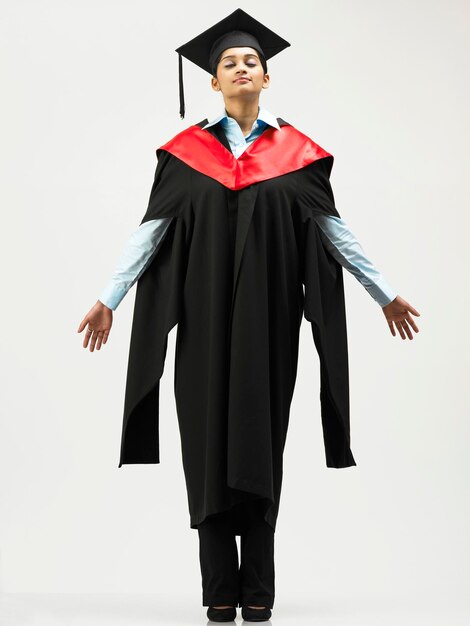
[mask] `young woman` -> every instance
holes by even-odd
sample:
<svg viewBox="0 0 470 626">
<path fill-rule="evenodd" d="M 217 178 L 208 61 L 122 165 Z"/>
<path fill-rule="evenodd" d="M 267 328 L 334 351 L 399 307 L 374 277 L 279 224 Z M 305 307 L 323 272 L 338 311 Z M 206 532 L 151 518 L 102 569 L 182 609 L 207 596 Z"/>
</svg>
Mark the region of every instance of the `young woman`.
<svg viewBox="0 0 470 626">
<path fill-rule="evenodd" d="M 351 272 L 380 305 L 393 336 L 413 339 L 418 311 L 395 292 L 369 260 L 335 206 L 329 178 L 334 157 L 287 122 L 259 106 L 260 94 L 270 83 L 266 60 L 290 44 L 239 9 L 179 49 L 181 112 L 184 116 L 181 53 L 211 73 L 211 88 L 223 96 L 224 108 L 216 118 L 191 125 L 157 150 L 158 162 L 147 211 L 124 251 L 114 274 L 97 302 L 81 321 L 78 332 L 87 328 L 83 346 L 93 352 L 108 341 L 113 312 L 136 280 L 137 288 L 127 378 L 120 464 L 159 463 L 158 414 L 159 381 L 163 371 L 168 332 L 177 324 L 175 367 L 175 391 L 191 525 L 199 533 L 203 599 L 210 620 L 233 621 L 238 605 L 247 621 L 269 620 L 274 602 L 274 537 L 282 484 L 282 459 L 297 368 L 298 342 L 302 314 L 310 322 L 321 365 L 321 412 L 327 467 L 343 468 L 356 465 L 350 446 L 347 344 L 342 267 Z M 236 535 L 240 536 L 241 562 L 239 567 Z"/>
</svg>

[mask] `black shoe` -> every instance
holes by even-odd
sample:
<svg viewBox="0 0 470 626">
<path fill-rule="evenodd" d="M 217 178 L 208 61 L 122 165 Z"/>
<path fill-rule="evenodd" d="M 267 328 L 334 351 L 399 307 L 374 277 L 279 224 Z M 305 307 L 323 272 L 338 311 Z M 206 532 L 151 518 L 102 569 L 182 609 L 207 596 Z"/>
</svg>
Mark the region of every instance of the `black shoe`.
<svg viewBox="0 0 470 626">
<path fill-rule="evenodd" d="M 211 621 L 222 622 L 235 621 L 237 613 L 236 607 L 231 607 L 223 609 L 216 609 L 213 607 L 209 607 L 207 611 L 207 616 Z"/>
<path fill-rule="evenodd" d="M 265 621 L 270 619 L 272 614 L 270 608 L 266 607 L 263 609 L 252 609 L 247 606 L 242 606 L 242 618 L 247 621 Z"/>
</svg>

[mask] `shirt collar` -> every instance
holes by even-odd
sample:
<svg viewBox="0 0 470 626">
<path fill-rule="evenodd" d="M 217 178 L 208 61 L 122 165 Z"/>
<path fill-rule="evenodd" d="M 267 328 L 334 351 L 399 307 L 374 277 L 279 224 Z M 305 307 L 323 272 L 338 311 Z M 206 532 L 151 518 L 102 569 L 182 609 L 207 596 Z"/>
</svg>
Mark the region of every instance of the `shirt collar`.
<svg viewBox="0 0 470 626">
<path fill-rule="evenodd" d="M 259 107 L 258 116 L 256 121 L 260 120 L 268 125 L 280 130 L 281 128 L 278 123 L 276 117 L 263 107 Z M 216 117 L 209 121 L 203 128 L 204 129 L 217 123 L 221 121 L 224 125 L 228 120 L 228 116 L 224 107 L 220 114 Z"/>
</svg>

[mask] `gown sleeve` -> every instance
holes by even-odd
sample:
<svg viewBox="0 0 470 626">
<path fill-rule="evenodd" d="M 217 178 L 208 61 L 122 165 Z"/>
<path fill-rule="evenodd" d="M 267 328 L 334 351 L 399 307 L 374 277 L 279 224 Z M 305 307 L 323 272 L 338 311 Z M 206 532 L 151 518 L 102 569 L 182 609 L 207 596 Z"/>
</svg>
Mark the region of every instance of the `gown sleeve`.
<svg viewBox="0 0 470 626">
<path fill-rule="evenodd" d="M 187 243 L 185 220 L 191 209 L 191 168 L 165 150 L 157 150 L 158 161 L 147 209 L 141 221 L 141 226 L 155 220 L 168 220 L 165 238 L 157 254 L 148 265 L 138 281 L 136 290 L 127 373 L 122 436 L 119 466 L 131 463 L 159 463 L 159 403 L 160 381 L 163 372 L 169 333 L 183 315 L 182 297 L 186 276 L 186 265 Z"/>
<path fill-rule="evenodd" d="M 329 178 L 333 163 L 333 156 L 328 156 L 316 160 L 301 170 L 301 177 L 298 184 L 296 200 L 301 209 L 314 217 L 329 215 L 340 217 L 335 205 L 335 201 L 333 192 Z"/>
<path fill-rule="evenodd" d="M 154 219 L 161 218 L 177 217 L 181 213 L 189 195 L 190 185 L 190 169 L 184 162 L 165 150 L 158 150 L 159 155 L 154 180 L 150 194 L 147 209 L 141 221 L 141 224 Z"/>
<path fill-rule="evenodd" d="M 310 322 L 314 340 L 320 361 L 321 382 L 320 393 L 323 430 L 327 466 L 338 468 L 356 465 L 350 446 L 348 349 L 347 344 L 347 330 L 342 267 L 327 249 L 317 220 L 319 216 L 332 216 L 340 218 L 335 202 L 329 178 L 333 162 L 333 156 L 318 159 L 300 171 L 296 197 L 297 217 L 295 221 L 298 239 L 298 247 L 301 276 L 304 287 L 303 316 Z"/>
</svg>

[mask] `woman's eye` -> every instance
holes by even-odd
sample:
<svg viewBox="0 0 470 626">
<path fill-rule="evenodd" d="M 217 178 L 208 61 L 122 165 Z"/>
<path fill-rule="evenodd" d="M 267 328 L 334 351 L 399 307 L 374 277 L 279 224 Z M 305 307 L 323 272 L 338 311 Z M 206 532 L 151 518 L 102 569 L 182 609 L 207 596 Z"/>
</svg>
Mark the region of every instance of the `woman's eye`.
<svg viewBox="0 0 470 626">
<path fill-rule="evenodd" d="M 234 64 L 232 63 L 230 64 L 228 64 L 223 67 L 228 68 L 229 68 L 234 66 Z M 256 63 L 248 63 L 247 65 L 250 67 L 255 67 L 256 65 Z"/>
</svg>

